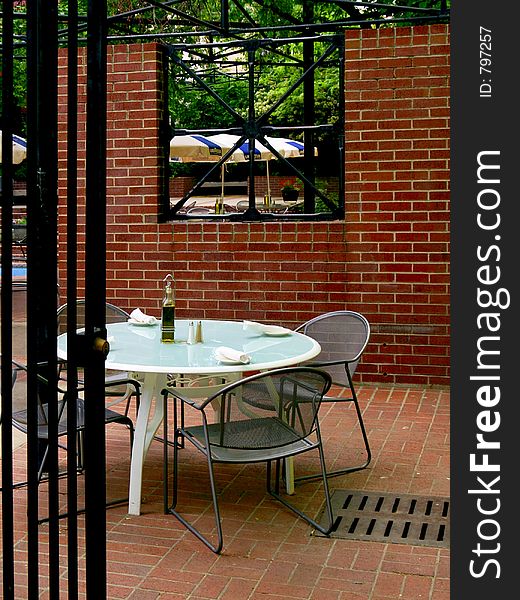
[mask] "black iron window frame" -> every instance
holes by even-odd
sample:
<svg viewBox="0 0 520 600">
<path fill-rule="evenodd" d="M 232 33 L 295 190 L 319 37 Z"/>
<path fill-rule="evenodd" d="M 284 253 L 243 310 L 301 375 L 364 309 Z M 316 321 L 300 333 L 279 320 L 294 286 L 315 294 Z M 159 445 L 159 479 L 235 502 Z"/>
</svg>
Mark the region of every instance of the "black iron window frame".
<svg viewBox="0 0 520 600">
<path fill-rule="evenodd" d="M 344 60 L 344 33 L 329 35 L 320 35 L 272 39 L 237 40 L 233 41 L 190 44 L 173 44 L 168 47 L 169 67 L 168 72 L 171 78 L 180 74 L 213 98 L 223 109 L 234 117 L 234 126 L 220 129 L 190 129 L 172 126 L 171 136 L 200 134 L 207 135 L 225 133 L 240 136 L 233 148 L 224 154 L 218 162 L 211 162 L 207 171 L 184 196 L 170 205 L 168 197 L 161 208 L 162 221 L 205 219 L 221 221 L 320 220 L 342 219 L 344 215 L 344 171 L 342 167 L 344 148 L 344 99 L 343 82 Z M 188 202 L 221 167 L 241 144 L 247 141 L 251 150 L 248 161 L 249 173 L 248 207 L 244 212 L 196 214 L 191 215 L 183 210 Z M 304 190 L 303 213 L 281 214 L 258 209 L 255 198 L 254 148 L 256 142 L 260 142 L 297 178 L 303 183 Z M 303 59 L 294 62 L 294 66 L 302 71 L 296 80 L 264 113 L 256 115 L 254 100 L 258 53 L 270 52 L 286 60 L 282 47 L 301 43 Z M 244 57 L 242 62 L 235 63 L 244 68 L 242 77 L 248 80 L 248 99 L 247 116 L 240 115 L 205 79 L 202 70 L 195 68 L 192 56 L 197 56 L 197 65 L 211 64 L 213 68 L 225 62 L 228 56 L 237 53 Z M 334 134 L 337 143 L 338 161 L 338 195 L 335 201 L 316 186 L 315 175 L 314 134 L 325 131 Z M 332 68 L 337 69 L 338 85 L 338 114 L 336 124 L 314 123 L 314 75 L 318 68 Z M 305 124 L 296 126 L 273 126 L 269 122 L 272 112 L 303 86 Z M 266 136 L 282 134 L 286 136 L 290 132 L 303 132 L 305 151 L 302 170 L 298 168 L 271 145 Z M 317 42 L 326 45 L 319 57 L 314 58 L 314 50 Z M 320 199 L 327 210 L 316 213 L 316 199 Z M 166 157 L 169 153 L 169 143 L 164 150 Z"/>
</svg>

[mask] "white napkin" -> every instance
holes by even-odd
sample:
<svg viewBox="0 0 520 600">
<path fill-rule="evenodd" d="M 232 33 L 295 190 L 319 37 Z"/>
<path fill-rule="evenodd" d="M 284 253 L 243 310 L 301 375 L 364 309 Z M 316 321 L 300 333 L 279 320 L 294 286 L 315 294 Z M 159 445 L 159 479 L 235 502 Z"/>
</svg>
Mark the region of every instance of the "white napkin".
<svg viewBox="0 0 520 600">
<path fill-rule="evenodd" d="M 139 309 L 134 309 L 130 315 L 130 320 L 139 323 L 154 324 L 156 321 L 156 317 L 147 315 Z"/>
<path fill-rule="evenodd" d="M 290 333 L 290 330 L 279 326 L 266 324 L 243 320 L 243 330 L 249 330 L 259 334 L 268 334 L 274 335 L 286 333 Z"/>
<path fill-rule="evenodd" d="M 251 358 L 248 354 L 239 351 L 232 348 L 223 346 L 220 346 L 215 349 L 214 353 L 217 360 L 224 362 L 228 362 L 247 364 L 250 362 Z"/>
</svg>

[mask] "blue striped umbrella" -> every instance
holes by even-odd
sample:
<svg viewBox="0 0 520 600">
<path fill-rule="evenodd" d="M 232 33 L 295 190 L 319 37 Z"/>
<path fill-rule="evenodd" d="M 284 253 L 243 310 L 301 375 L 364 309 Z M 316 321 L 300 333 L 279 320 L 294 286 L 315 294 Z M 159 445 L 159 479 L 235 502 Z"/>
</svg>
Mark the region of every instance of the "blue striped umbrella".
<svg viewBox="0 0 520 600">
<path fill-rule="evenodd" d="M 304 144 L 301 142 L 293 140 L 289 138 L 267 137 L 266 135 L 266 141 L 270 144 L 285 158 L 294 158 L 303 157 L 304 153 Z M 317 154 L 316 148 L 314 153 Z"/>
<path fill-rule="evenodd" d="M 13 153 L 13 158 L 12 160 L 13 164 L 18 164 L 22 162 L 26 157 L 27 151 L 27 144 L 26 140 L 16 135 L 12 135 Z M 0 164 L 2 161 L 2 132 L 0 129 Z"/>
<path fill-rule="evenodd" d="M 225 148 L 230 149 L 238 143 L 240 136 L 228 134 L 217 134 L 219 135 L 208 136 L 208 139 Z M 249 140 L 246 140 L 235 150 L 228 160 L 231 162 L 247 162 L 249 159 L 250 150 L 249 149 Z M 267 161 L 276 158 L 274 154 L 258 141 L 255 141 L 254 156 L 255 160 Z"/>
<path fill-rule="evenodd" d="M 218 161 L 232 146 L 224 146 L 205 136 L 199 135 L 181 135 L 172 137 L 170 144 L 170 162 L 209 162 Z"/>
</svg>

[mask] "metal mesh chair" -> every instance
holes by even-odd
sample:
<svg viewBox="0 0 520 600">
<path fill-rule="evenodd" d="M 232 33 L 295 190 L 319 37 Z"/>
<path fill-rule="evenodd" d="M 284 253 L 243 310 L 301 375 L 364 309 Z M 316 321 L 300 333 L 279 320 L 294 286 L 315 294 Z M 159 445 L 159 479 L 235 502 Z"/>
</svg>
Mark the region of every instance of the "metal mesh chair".
<svg viewBox="0 0 520 600">
<path fill-rule="evenodd" d="M 321 345 L 321 354 L 308 364 L 326 371 L 330 374 L 333 384 L 348 389 L 351 395 L 347 397 L 337 397 L 325 396 L 322 402 L 352 402 L 355 408 L 359 427 L 363 440 L 367 459 L 362 464 L 346 467 L 338 470 L 327 472 L 329 477 L 365 469 L 371 461 L 371 453 L 367 434 L 353 381 L 354 374 L 370 337 L 370 325 L 366 318 L 359 313 L 351 311 L 335 311 L 320 315 L 300 325 L 296 330 L 315 339 Z M 320 473 L 302 476 L 294 480 L 298 481 L 314 479 L 320 477 Z"/>
<path fill-rule="evenodd" d="M 68 437 L 68 425 L 67 410 L 70 410 L 72 399 L 66 391 L 58 386 L 53 392 L 47 379 L 41 375 L 37 375 L 38 386 L 34 397 L 29 396 L 26 376 L 27 366 L 13 360 L 12 365 L 13 406 L 12 417 L 12 425 L 19 431 L 27 435 L 30 427 L 29 421 L 31 414 L 36 415 L 36 428 L 39 445 L 39 466 L 37 476 L 38 484 L 48 479 L 46 472 L 47 468 L 47 457 L 49 453 L 49 415 L 53 414 L 52 421 L 55 425 L 58 439 Z M 77 465 L 77 471 L 82 472 L 84 468 L 82 450 L 83 442 L 82 435 L 85 429 L 85 401 L 81 398 L 75 398 L 76 423 L 75 430 Z M 129 428 L 129 459 L 130 461 L 134 435 L 134 426 L 132 420 L 127 416 L 106 408 L 104 415 L 104 424 L 119 423 Z M 127 498 L 107 500 L 106 506 L 110 507 L 127 501 Z M 13 490 L 27 485 L 27 480 L 13 484 Z M 51 394 L 52 402 L 47 403 L 48 398 L 45 389 Z M 38 519 L 39 524 L 48 521 L 48 517 Z M 67 517 L 68 512 L 58 514 L 59 518 Z M 58 478 L 67 475 L 65 471 L 58 474 Z M 85 509 L 79 509 L 76 513 L 82 513 Z M 29 406 L 36 410 L 31 413 Z M 66 447 L 58 443 L 61 448 Z"/>
<path fill-rule="evenodd" d="M 108 403 L 108 407 L 120 402 L 126 402 L 125 415 L 128 415 L 132 397 L 135 397 L 137 413 L 139 407 L 141 384 L 137 379 L 124 372 L 107 370 L 105 375 L 106 395 L 115 399 Z M 106 324 L 122 322 L 126 322 L 130 315 L 122 309 L 110 303 L 105 303 L 105 320 Z M 67 321 L 68 305 L 65 303 L 57 309 L 58 325 L 58 335 L 65 333 L 67 330 Z M 77 318 L 76 325 L 78 329 L 85 327 L 85 301 L 81 299 L 77 301 Z M 61 366 L 60 376 L 65 376 L 65 367 Z"/>
<path fill-rule="evenodd" d="M 58 438 L 67 435 L 67 411 L 69 404 L 67 391 L 57 387 L 58 399 L 53 409 L 57 417 L 57 432 Z M 48 440 L 48 417 L 49 405 L 44 403 L 41 393 L 37 393 L 34 401 L 37 405 L 38 420 L 37 424 L 38 438 L 42 440 Z M 27 386 L 25 386 L 24 395 L 26 405 L 22 408 L 18 407 L 13 411 L 12 418 L 13 426 L 20 431 L 27 434 L 28 428 L 28 411 L 26 407 L 32 401 L 27 396 Z M 120 423 L 127 426 L 130 432 L 130 449 L 133 443 L 134 429 L 132 420 L 128 416 L 105 408 L 105 424 L 114 423 Z M 85 424 L 85 401 L 81 398 L 76 399 L 76 430 L 78 434 L 84 430 Z M 14 388 L 20 372 L 27 372 L 27 367 L 13 360 L 13 375 L 12 379 Z M 48 449 L 41 460 L 40 470 L 38 474 L 38 480 L 41 479 Z M 78 444 L 78 468 L 82 470 L 81 444 Z M 42 376 L 38 375 L 39 386 L 48 386 L 49 382 Z"/>
<path fill-rule="evenodd" d="M 219 553 L 223 545 L 223 539 L 213 467 L 214 463 L 267 463 L 267 492 L 326 536 L 333 528 L 333 519 L 318 419 L 318 411 L 323 395 L 331 385 L 330 376 L 325 372 L 307 367 L 291 367 L 254 375 L 231 384 L 200 402 L 186 396 L 174 389 L 163 389 L 165 415 L 164 424 L 167 438 L 167 407 L 170 396 L 174 398 L 174 439 L 173 500 L 169 507 L 168 472 L 168 453 L 165 449 L 164 500 L 164 511 L 173 515 L 215 553 Z M 206 457 L 218 540 L 214 543 L 177 511 L 178 493 L 178 455 L 184 441 L 189 442 Z M 281 460 L 312 450 L 319 452 L 327 514 L 329 522 L 325 528 L 280 495 Z M 200 417 L 200 425 L 188 426 L 178 422 L 178 403 L 188 408 L 186 420 L 190 421 L 194 413 Z M 275 461 L 274 488 L 272 484 L 271 464 Z"/>
</svg>

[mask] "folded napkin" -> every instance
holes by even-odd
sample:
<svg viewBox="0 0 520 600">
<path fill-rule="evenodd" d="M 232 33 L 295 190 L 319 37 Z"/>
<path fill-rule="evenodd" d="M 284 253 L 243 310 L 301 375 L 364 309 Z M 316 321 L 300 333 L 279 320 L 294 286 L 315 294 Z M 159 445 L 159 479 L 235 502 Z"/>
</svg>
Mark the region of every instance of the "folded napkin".
<svg viewBox="0 0 520 600">
<path fill-rule="evenodd" d="M 154 324 L 157 321 L 155 317 L 147 315 L 139 309 L 134 309 L 130 314 L 130 319 L 128 320 L 138 323 Z"/>
<path fill-rule="evenodd" d="M 264 324 L 256 322 L 248 321 L 243 321 L 243 329 L 251 331 L 259 334 L 276 335 L 288 334 L 292 332 L 288 329 L 275 325 Z"/>
<path fill-rule="evenodd" d="M 270 327 L 261 323 L 243 320 L 243 329 L 245 330 L 249 330 L 258 333 L 264 333 L 267 327 L 268 328 Z"/>
<path fill-rule="evenodd" d="M 247 354 L 239 351 L 225 346 L 221 346 L 216 348 L 215 349 L 215 356 L 219 361 L 231 363 L 237 363 L 248 364 L 252 358 Z"/>
</svg>

